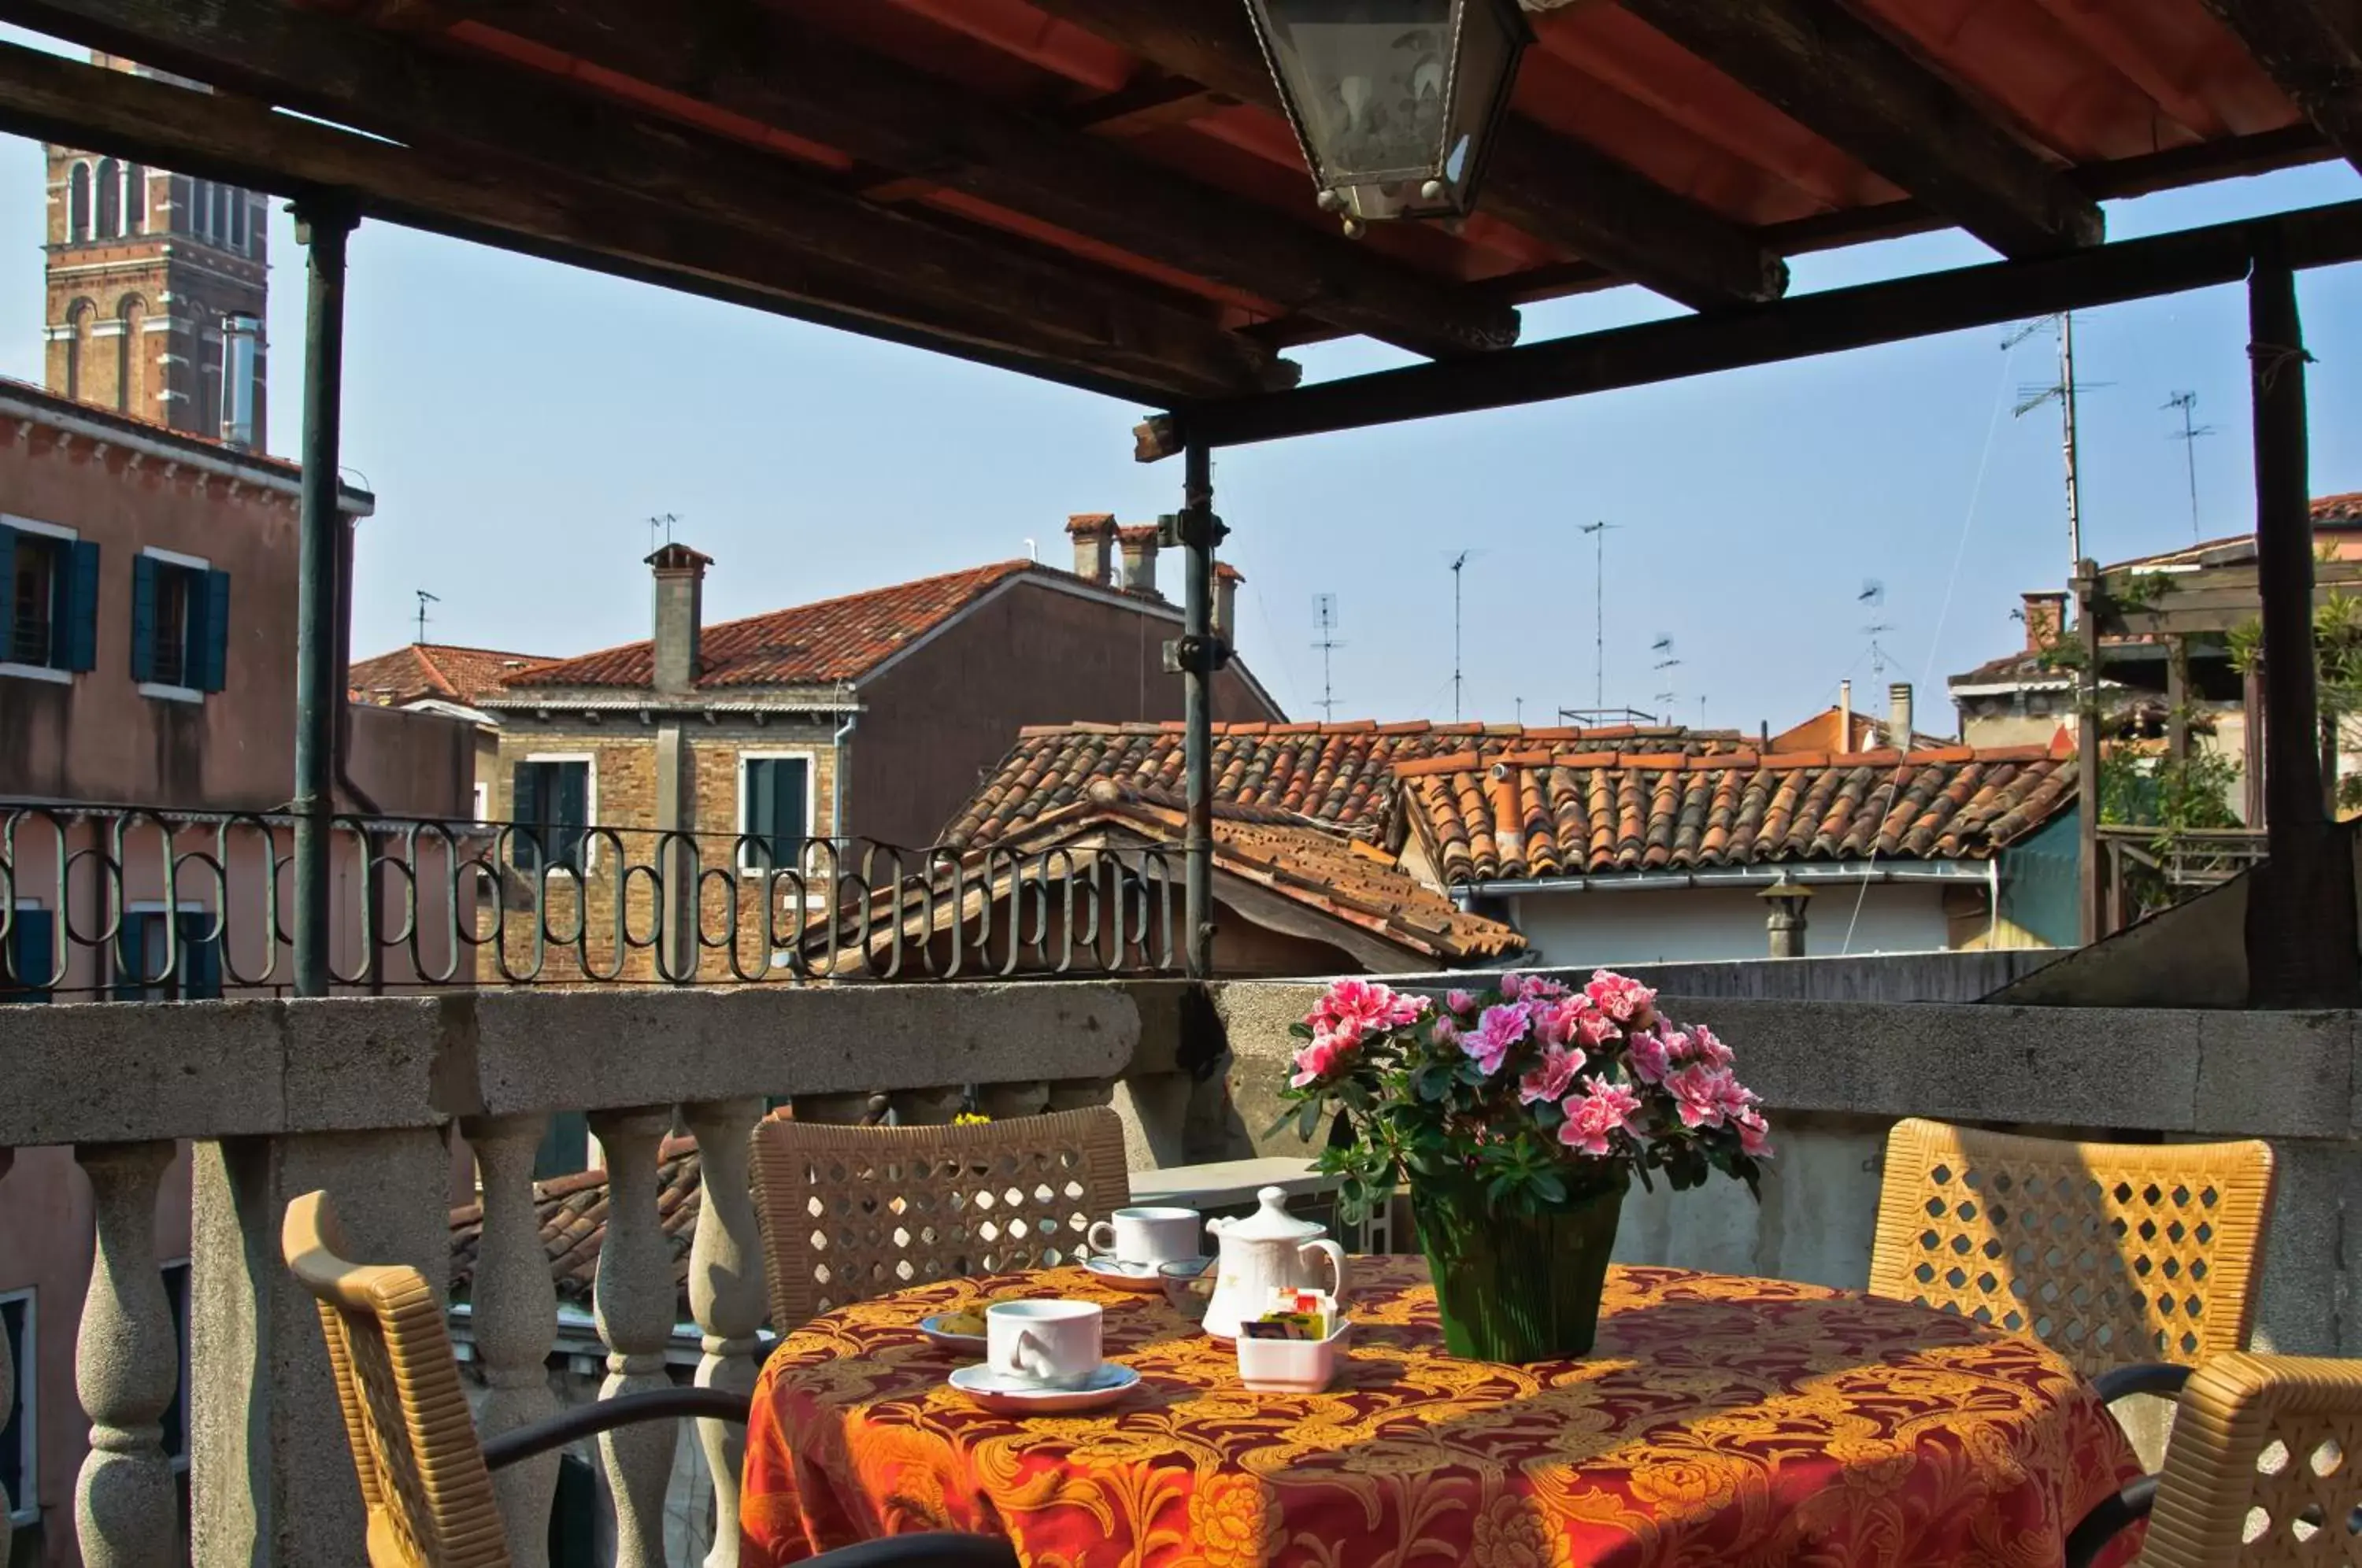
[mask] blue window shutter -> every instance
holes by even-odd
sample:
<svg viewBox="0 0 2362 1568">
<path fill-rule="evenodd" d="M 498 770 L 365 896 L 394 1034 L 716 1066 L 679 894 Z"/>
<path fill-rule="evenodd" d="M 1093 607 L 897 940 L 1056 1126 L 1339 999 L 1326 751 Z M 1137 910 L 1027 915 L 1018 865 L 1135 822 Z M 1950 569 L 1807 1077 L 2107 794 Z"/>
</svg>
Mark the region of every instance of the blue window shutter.
<svg viewBox="0 0 2362 1568">
<path fill-rule="evenodd" d="M 130 633 L 130 668 L 133 680 L 142 682 L 152 681 L 155 676 L 154 653 L 156 609 L 160 564 L 155 558 L 142 555 L 134 558 Z"/>
<path fill-rule="evenodd" d="M 767 869 L 776 865 L 775 845 L 771 840 L 775 790 L 774 769 L 778 764 L 769 759 L 748 759 L 745 765 L 745 833 L 747 836 L 744 859 L 751 865 Z"/>
<path fill-rule="evenodd" d="M 15 551 L 18 535 L 17 529 L 0 524 L 0 661 L 6 661 L 14 657 Z"/>
<path fill-rule="evenodd" d="M 228 629 L 229 574 L 214 569 L 202 573 L 203 615 L 191 633 L 191 659 L 194 667 L 192 686 L 207 692 L 220 692 L 225 687 Z"/>
<path fill-rule="evenodd" d="M 800 861 L 808 812 L 809 765 L 800 759 L 775 762 L 773 834 L 776 850 L 783 865 L 795 865 Z"/>
<path fill-rule="evenodd" d="M 589 765 L 585 763 L 563 763 L 556 765 L 556 808 L 551 816 L 560 825 L 553 846 L 556 859 L 579 870 L 586 857 L 584 851 L 585 829 L 589 823 L 588 798 Z"/>
<path fill-rule="evenodd" d="M 75 541 L 69 551 L 61 611 L 54 638 L 61 652 L 60 668 L 70 671 L 87 672 L 95 668 L 98 594 L 100 580 L 100 545 L 91 541 Z"/>
<path fill-rule="evenodd" d="M 63 977 L 52 975 L 54 923 L 51 911 L 20 908 L 15 910 L 11 948 L 14 974 L 0 977 L 0 1002 L 46 1002 L 51 999 L 50 980 Z"/>
<path fill-rule="evenodd" d="M 183 1000 L 215 999 L 222 995 L 219 945 L 212 933 L 215 916 L 209 911 L 183 911 L 179 918 L 182 970 L 180 995 Z"/>
<path fill-rule="evenodd" d="M 149 971 L 144 948 L 146 923 L 143 917 L 127 911 L 123 914 L 116 943 L 116 977 L 113 990 L 115 1000 L 141 1000 Z"/>
<path fill-rule="evenodd" d="M 545 764 L 519 763 L 513 768 L 513 800 L 509 820 L 519 827 L 511 839 L 511 856 L 515 865 L 527 869 L 536 869 L 544 863 L 544 841 L 539 826 L 545 818 L 542 787 Z"/>
<path fill-rule="evenodd" d="M 546 1135 L 536 1153 L 532 1176 L 536 1181 L 577 1173 L 588 1169 L 588 1142 L 587 1117 L 583 1112 L 561 1111 L 551 1115 Z"/>
</svg>

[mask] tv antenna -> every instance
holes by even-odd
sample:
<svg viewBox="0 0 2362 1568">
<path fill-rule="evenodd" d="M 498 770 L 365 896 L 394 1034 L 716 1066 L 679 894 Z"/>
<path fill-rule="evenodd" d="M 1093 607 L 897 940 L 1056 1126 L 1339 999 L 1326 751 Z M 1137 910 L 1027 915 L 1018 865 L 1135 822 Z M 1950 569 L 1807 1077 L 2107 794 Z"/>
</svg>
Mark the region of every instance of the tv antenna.
<svg viewBox="0 0 2362 1568">
<path fill-rule="evenodd" d="M 2200 539 L 2199 505 L 2195 477 L 2195 440 L 2216 433 L 2215 426 L 2194 424 L 2194 410 L 2198 394 L 2193 391 L 2176 391 L 2160 409 L 2180 412 L 2183 427 L 2180 433 L 2169 433 L 2169 438 L 2184 443 L 2191 507 L 2193 544 Z"/>
<path fill-rule="evenodd" d="M 655 554 L 660 544 L 656 536 L 660 529 L 663 535 L 662 544 L 668 545 L 673 542 L 673 530 L 678 521 L 674 514 L 668 513 L 651 516 L 647 520 L 651 532 L 650 555 Z"/>
<path fill-rule="evenodd" d="M 1331 679 L 1331 652 L 1345 645 L 1334 635 L 1337 624 L 1336 596 L 1330 591 L 1315 594 L 1314 602 L 1318 636 L 1312 646 L 1323 654 L 1323 695 L 1319 701 L 1326 721 L 1333 720 L 1334 699 Z"/>
<path fill-rule="evenodd" d="M 422 588 L 414 591 L 417 602 L 416 615 L 417 626 L 416 642 L 423 645 L 425 641 L 425 630 L 428 619 L 427 604 L 439 602 L 439 597 Z"/>
<path fill-rule="evenodd" d="M 2021 385 L 2013 416 L 2021 417 L 2054 399 L 2059 403 L 2062 416 L 2062 449 L 2069 536 L 2070 574 L 2079 569 L 2082 558 L 2078 465 L 2077 402 L 2079 386 L 2074 365 L 2072 315 L 2071 311 L 2021 325 L 2003 341 L 2003 352 L 2011 350 L 2046 326 L 2056 327 L 2059 347 L 2059 373 L 2053 383 Z M 2113 383 L 2096 382 L 2089 385 L 2104 386 Z"/>
<path fill-rule="evenodd" d="M 1674 679 L 1670 672 L 1678 668 L 1683 662 L 1673 652 L 1674 641 L 1670 634 L 1659 635 L 1650 645 L 1650 651 L 1659 656 L 1652 666 L 1666 689 L 1655 693 L 1653 700 L 1665 706 L 1668 722 L 1677 722 L 1672 715 L 1672 705 L 1678 701 L 1678 693 L 1674 687 Z"/>
<path fill-rule="evenodd" d="M 1453 558 L 1449 569 L 1452 574 L 1453 595 L 1453 718 L 1455 723 L 1460 720 L 1462 712 L 1462 585 L 1464 567 L 1477 552 L 1463 548 Z"/>
<path fill-rule="evenodd" d="M 1581 525 L 1581 533 L 1595 537 L 1595 708 L 1605 711 L 1604 688 L 1604 536 L 1606 532 L 1621 526 L 1601 520 Z"/>
<path fill-rule="evenodd" d="M 1879 639 L 1894 629 L 1893 624 L 1884 619 L 1885 589 L 1882 581 L 1870 578 L 1857 595 L 1857 603 L 1870 615 L 1870 621 L 1860 629 L 1870 641 L 1869 655 L 1874 678 L 1882 678 L 1888 667 L 1888 657 Z"/>
</svg>

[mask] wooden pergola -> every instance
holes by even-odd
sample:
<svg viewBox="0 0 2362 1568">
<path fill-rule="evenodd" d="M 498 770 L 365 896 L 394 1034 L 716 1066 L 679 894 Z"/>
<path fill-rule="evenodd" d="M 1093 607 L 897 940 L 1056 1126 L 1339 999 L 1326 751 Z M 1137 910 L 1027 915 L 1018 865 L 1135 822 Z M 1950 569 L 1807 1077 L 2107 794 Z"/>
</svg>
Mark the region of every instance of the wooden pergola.
<svg viewBox="0 0 2362 1568">
<path fill-rule="evenodd" d="M 315 490 L 307 551 L 332 525 L 344 236 L 366 215 L 948 352 L 1122 398 L 1146 410 L 1139 455 L 1185 457 L 1184 503 L 1167 531 L 1187 552 L 1187 633 L 1169 656 L 1191 691 L 1192 952 L 1205 972 L 1206 681 L 1227 656 L 1208 620 L 1214 546 L 1209 452 L 1217 447 L 1576 394 L 2246 279 L 2253 298 L 2259 534 L 2273 734 L 2311 735 L 2310 591 L 2302 366 L 2292 271 L 2362 257 L 2362 202 L 2114 245 L 2103 238 L 2103 200 L 2330 158 L 2362 159 L 2362 18 L 2335 0 L 1525 0 L 1537 28 L 1476 215 L 1456 225 L 1381 225 L 1353 242 L 1319 211 L 1240 0 L 0 0 L 0 18 L 208 85 L 209 93 L 0 46 L 0 128 L 293 196 L 312 255 L 304 458 Z M 2356 999 L 2351 870 L 2336 893 L 2316 756 L 2302 744 L 2271 752 L 2273 889 L 2249 938 L 2260 1000 Z M 1825 248 L 1954 226 L 1998 252 L 1993 263 L 1787 301 L 1788 256 Z M 1651 289 L 1692 313 L 1644 326 L 1519 347 L 1519 304 L 1619 284 Z M 336 651 L 307 598 L 297 806 L 325 833 Z M 1426 363 L 1299 389 L 1290 347 L 1354 334 L 1400 346 Z M 304 889 L 325 872 L 316 840 L 298 836 L 298 970 L 320 946 Z"/>
</svg>

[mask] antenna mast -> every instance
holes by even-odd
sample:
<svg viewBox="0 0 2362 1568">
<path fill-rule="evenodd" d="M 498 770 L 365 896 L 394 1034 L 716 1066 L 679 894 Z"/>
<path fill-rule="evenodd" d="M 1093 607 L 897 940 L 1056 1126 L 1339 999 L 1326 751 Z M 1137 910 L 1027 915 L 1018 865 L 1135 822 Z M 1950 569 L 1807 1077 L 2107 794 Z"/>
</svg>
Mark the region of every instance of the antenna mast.
<svg viewBox="0 0 2362 1568">
<path fill-rule="evenodd" d="M 2074 363 L 2072 312 L 2067 312 L 2047 319 L 2057 326 L 2059 342 L 2059 376 L 2052 385 L 2022 387 L 2014 415 L 2020 416 L 2056 398 L 2063 411 L 2061 440 L 2067 508 L 2070 575 L 2079 569 L 2082 558 L 2078 459 L 2077 411 L 2078 385 Z M 2007 352 L 2042 327 L 2042 320 L 2023 326 L 2005 338 L 2002 348 Z"/>
<path fill-rule="evenodd" d="M 1595 709 L 1603 712 L 1606 707 L 1604 696 L 1604 534 L 1617 525 L 1599 520 L 1581 526 L 1581 532 L 1595 538 Z"/>
<path fill-rule="evenodd" d="M 1866 608 L 1872 620 L 1861 628 L 1862 634 L 1870 639 L 1869 653 L 1874 678 L 1882 679 L 1888 667 L 1888 657 L 1878 638 L 1893 629 L 1893 624 L 1883 620 L 1882 612 L 1885 591 L 1882 582 L 1877 580 L 1865 580 L 1863 588 L 1857 597 L 1857 603 Z"/>
<path fill-rule="evenodd" d="M 671 544 L 673 536 L 673 529 L 678 520 L 673 513 L 651 515 L 647 520 L 651 532 L 650 554 L 654 554 L 660 545 L 656 536 L 660 529 L 663 535 L 662 544 Z"/>
<path fill-rule="evenodd" d="M 417 602 L 416 617 L 417 624 L 416 642 L 423 645 L 425 640 L 425 631 L 428 619 L 427 605 L 432 602 L 439 602 L 439 597 L 422 588 L 414 591 Z"/>
<path fill-rule="evenodd" d="M 1331 678 L 1331 652 L 1344 644 L 1334 636 L 1337 622 L 1335 594 L 1322 591 L 1315 596 L 1316 624 L 1319 635 L 1312 646 L 1323 654 L 1323 695 L 1319 701 L 1326 722 L 1333 720 L 1334 697 Z"/>
<path fill-rule="evenodd" d="M 1654 700 L 1667 706 L 1662 723 L 1678 723 L 1677 709 L 1678 698 L 1675 679 L 1671 672 L 1683 662 L 1673 653 L 1674 642 L 1672 635 L 1660 635 L 1651 645 L 1651 651 L 1661 656 L 1652 667 L 1662 679 L 1665 689 L 1654 693 Z"/>
<path fill-rule="evenodd" d="M 2195 479 L 2195 440 L 2216 433 L 2214 426 L 2194 424 L 2194 414 L 2197 393 L 2193 391 L 2176 391 L 2160 408 L 2180 412 L 2184 429 L 2178 434 L 2169 434 L 2168 437 L 2184 443 L 2188 475 L 2193 543 L 2198 542 L 2201 535 L 2198 496 Z"/>
<path fill-rule="evenodd" d="M 1450 569 L 1452 575 L 1453 604 L 1454 657 L 1452 680 L 1453 691 L 1453 719 L 1456 723 L 1462 717 L 1462 584 L 1463 569 L 1473 552 L 1463 549 L 1452 560 Z"/>
</svg>

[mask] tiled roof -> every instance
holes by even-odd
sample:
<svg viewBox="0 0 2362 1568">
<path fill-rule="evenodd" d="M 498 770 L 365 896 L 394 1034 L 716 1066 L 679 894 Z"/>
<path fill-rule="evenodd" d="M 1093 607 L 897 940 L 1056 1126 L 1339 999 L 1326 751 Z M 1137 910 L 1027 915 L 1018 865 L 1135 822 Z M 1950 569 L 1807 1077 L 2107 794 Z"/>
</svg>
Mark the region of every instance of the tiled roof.
<svg viewBox="0 0 2362 1568">
<path fill-rule="evenodd" d="M 2317 525 L 2323 522 L 2348 522 L 2362 523 L 2362 491 L 2314 498 L 2311 503 L 2312 519 Z"/>
<path fill-rule="evenodd" d="M 1694 732 L 1678 728 L 1523 729 L 1516 725 L 1437 724 L 1421 721 L 1387 724 L 1364 722 L 1330 723 L 1219 723 L 1214 726 L 1213 771 L 1217 801 L 1275 808 L 1362 837 L 1383 838 L 1390 810 L 1393 765 L 1462 750 L 1581 744 L 1592 749 L 1737 750 L 1744 742 L 1736 732 Z M 1178 723 L 1032 725 L 1021 731 L 1018 744 L 946 831 L 944 842 L 955 846 L 990 843 L 1012 834 L 1047 812 L 1076 802 L 1093 778 L 1177 798 L 1184 789 L 1182 729 Z"/>
<path fill-rule="evenodd" d="M 833 685 L 856 679 L 1007 580 L 1024 573 L 1074 584 L 1081 580 L 1040 563 L 1021 559 L 1005 561 L 707 626 L 701 632 L 699 688 Z M 654 677 L 652 643 L 642 641 L 535 667 L 508 680 L 510 689 L 647 687 Z"/>
<path fill-rule="evenodd" d="M 355 701 L 380 706 L 399 706 L 433 697 L 470 705 L 499 693 L 506 678 L 547 660 L 547 657 L 454 646 L 415 644 L 353 664 L 348 681 Z"/>
<path fill-rule="evenodd" d="M 1355 928 L 1408 956 L 1449 962 L 1481 961 L 1524 949 L 1525 941 L 1512 927 L 1464 911 L 1370 844 L 1272 806 L 1223 801 L 1214 807 L 1214 866 L 1218 874 L 1253 882 L 1316 913 Z M 1030 878 L 1042 873 L 1033 856 L 1054 853 L 1054 866 L 1082 865 L 1096 848 L 1133 850 L 1143 845 L 1171 852 L 1171 869 L 1177 879 L 1186 829 L 1185 805 L 1179 796 L 1100 778 L 1089 781 L 1080 800 L 1057 808 L 961 859 L 958 885 L 968 896 L 1008 877 L 1014 867 Z M 933 898 L 910 884 L 878 892 L 866 919 L 855 911 L 833 943 L 824 934 L 814 937 L 810 949 L 861 961 L 847 944 L 889 942 L 897 907 L 906 911 L 906 936 L 932 922 L 939 930 L 963 916 L 949 867 L 938 865 L 939 883 Z"/>
<path fill-rule="evenodd" d="M 599 1253 L 605 1236 L 608 1209 L 608 1181 L 604 1170 L 590 1170 L 535 1183 L 535 1205 L 541 1238 L 559 1299 L 587 1305 L 590 1299 Z M 658 1208 L 661 1226 L 671 1246 L 676 1287 L 686 1290 L 689 1254 L 701 1201 L 701 1163 L 694 1138 L 667 1139 L 659 1150 Z M 464 1299 L 470 1294 L 482 1229 L 482 1207 L 478 1203 L 450 1210 L 450 1286 L 453 1298 Z"/>
<path fill-rule="evenodd" d="M 2051 687 L 2066 687 L 2074 679 L 2071 671 L 2047 664 L 2039 652 L 2019 649 L 1989 661 L 1970 670 L 1948 677 L 1948 686 L 1954 687 L 2014 684 Z"/>
<path fill-rule="evenodd" d="M 2041 747 L 1973 749 L 1962 746 L 1903 753 L 1635 756 L 1575 752 L 1504 756 L 1480 771 L 1470 758 L 1440 758 L 1401 767 L 1410 825 L 1447 882 L 1871 858 L 1981 859 L 2047 820 L 2072 799 L 2075 771 L 2071 755 Z"/>
</svg>

